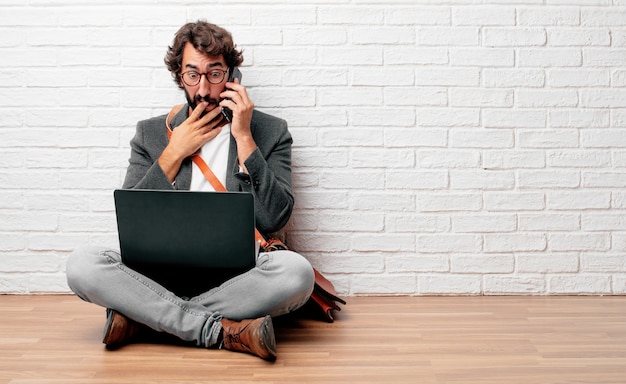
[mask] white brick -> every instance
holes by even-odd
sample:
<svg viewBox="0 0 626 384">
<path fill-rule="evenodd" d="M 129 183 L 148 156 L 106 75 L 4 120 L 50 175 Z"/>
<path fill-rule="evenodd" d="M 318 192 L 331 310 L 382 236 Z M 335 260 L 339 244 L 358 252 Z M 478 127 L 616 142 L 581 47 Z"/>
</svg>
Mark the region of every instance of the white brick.
<svg viewBox="0 0 626 384">
<path fill-rule="evenodd" d="M 306 65 L 315 62 L 315 51 L 310 49 L 299 47 L 285 47 L 263 46 L 255 47 L 253 53 L 255 61 L 258 61 L 262 63 L 272 63 L 278 66 L 287 66 L 292 67 Z M 358 56 L 368 56 L 366 52 Z M 353 54 L 353 50 L 346 50 Z M 343 59 L 338 59 L 338 61 Z"/>
<path fill-rule="evenodd" d="M 451 228 L 453 232 L 462 233 L 488 233 L 511 232 L 516 230 L 517 226 L 517 219 L 515 215 L 511 214 L 482 214 L 460 215 L 455 214 L 451 218 Z"/>
<path fill-rule="evenodd" d="M 450 10 L 448 7 L 434 6 L 416 6 L 414 7 L 391 7 L 385 10 L 385 19 L 386 23 L 393 25 L 450 25 L 451 19 Z"/>
<path fill-rule="evenodd" d="M 611 83 L 613 86 L 617 86 L 622 87 L 626 86 L 626 70 L 615 70 L 612 72 L 611 79 Z"/>
<path fill-rule="evenodd" d="M 385 187 L 392 189 L 428 190 L 444 189 L 448 187 L 448 174 L 445 170 L 437 171 L 399 171 L 396 170 L 387 172 Z"/>
<path fill-rule="evenodd" d="M 551 251 L 607 251 L 610 247 L 610 239 L 607 234 L 594 232 L 584 233 L 579 233 L 573 232 L 564 234 L 556 233 L 550 235 L 548 241 L 548 246 Z"/>
<path fill-rule="evenodd" d="M 450 62 L 452 66 L 468 66 L 491 67 L 514 67 L 515 53 L 512 49 L 496 48 L 450 48 Z"/>
<path fill-rule="evenodd" d="M 453 168 L 475 168 L 479 166 L 480 162 L 480 151 L 448 150 L 444 151 L 430 150 L 418 150 L 417 155 L 417 163 L 422 168 L 444 168 L 448 169 Z"/>
<path fill-rule="evenodd" d="M 385 48 L 384 53 L 384 63 L 391 65 L 398 65 L 409 64 L 413 65 L 417 64 L 424 65 L 428 65 L 447 64 L 449 60 L 448 57 L 448 50 L 443 48 L 412 48 L 399 46 L 398 48 L 393 47 Z"/>
<path fill-rule="evenodd" d="M 479 46 L 479 28 L 471 27 L 425 27 L 417 29 L 417 44 L 420 46 Z"/>
<path fill-rule="evenodd" d="M 617 8 L 613 7 L 606 8 L 604 7 L 593 7 L 588 9 L 584 8 L 581 9 L 581 24 L 584 26 L 626 26 L 626 10 L 622 7 Z"/>
<path fill-rule="evenodd" d="M 580 221 L 580 215 L 576 213 L 571 214 L 567 213 L 554 214 L 548 213 L 539 213 L 535 214 L 519 214 L 519 231 L 576 231 L 581 229 Z"/>
<path fill-rule="evenodd" d="M 476 194 L 421 194 L 417 196 L 418 206 L 418 211 L 423 212 L 439 212 L 462 211 L 477 211 L 481 209 L 482 203 L 482 199 L 480 195 Z"/>
<path fill-rule="evenodd" d="M 548 84 L 553 87 L 589 87 L 608 86 L 610 82 L 610 74 L 608 70 L 602 69 L 583 69 L 578 68 L 574 69 L 551 69 L 548 73 Z"/>
<path fill-rule="evenodd" d="M 495 150 L 491 151 L 485 151 L 483 154 L 482 166 L 486 169 L 513 169 L 536 168 L 544 168 L 546 164 L 545 155 L 541 151 L 519 150 Z"/>
<path fill-rule="evenodd" d="M 279 91 L 275 88 L 267 87 L 265 88 L 255 88 L 249 91 L 248 93 L 251 100 L 255 100 L 255 107 L 260 108 L 267 108 L 280 107 L 284 108 L 297 107 L 313 107 L 316 103 L 316 95 L 314 90 L 309 87 L 296 87 L 283 89 Z"/>
<path fill-rule="evenodd" d="M 518 175 L 518 184 L 519 188 L 538 189 L 561 188 L 574 188 L 580 186 L 581 182 L 581 177 L 579 171 L 557 170 L 521 170 Z"/>
<path fill-rule="evenodd" d="M 560 148 L 576 148 L 579 146 L 578 131 L 571 129 L 567 130 L 533 130 L 521 131 L 519 134 L 519 145 L 523 148 L 541 149 Z"/>
<path fill-rule="evenodd" d="M 520 25 L 534 25 L 557 26 L 578 25 L 580 21 L 579 13 L 579 9 L 575 7 L 536 7 L 522 8 L 517 11 L 517 17 Z"/>
<path fill-rule="evenodd" d="M 543 277 L 529 276 L 501 275 L 489 275 L 484 277 L 484 293 L 487 294 L 497 295 L 506 294 L 541 294 L 546 292 L 546 283 Z"/>
<path fill-rule="evenodd" d="M 320 7 L 317 11 L 318 22 L 322 24 L 339 24 L 343 25 L 356 24 L 377 25 L 382 24 L 384 17 L 384 12 L 383 8 L 373 7 L 360 7 L 336 6 L 330 6 Z M 312 18 L 312 22 L 315 22 L 315 13 L 312 8 L 308 13 Z"/>
<path fill-rule="evenodd" d="M 616 49 L 594 48 L 587 48 L 583 50 L 583 65 L 588 66 L 608 67 L 615 66 L 620 66 L 626 59 L 626 49 Z"/>
<path fill-rule="evenodd" d="M 400 27 L 369 27 L 363 27 L 351 29 L 351 42 L 354 44 L 392 44 L 396 45 L 411 44 L 415 44 L 415 32 L 414 28 Z"/>
<path fill-rule="evenodd" d="M 564 253 L 534 254 L 530 253 L 528 254 L 518 254 L 516 257 L 516 271 L 519 273 L 574 273 L 579 271 L 579 253 Z"/>
<path fill-rule="evenodd" d="M 608 111 L 591 109 L 574 109 L 570 110 L 566 109 L 557 109 L 549 112 L 549 126 L 561 128 L 567 127 L 574 128 L 605 128 L 609 126 L 610 119 L 610 115 Z"/>
<path fill-rule="evenodd" d="M 558 275 L 550 277 L 548 285 L 549 289 L 548 293 L 555 294 L 606 294 L 611 292 L 610 281 L 609 276 L 603 275 L 587 275 L 569 274 L 567 275 Z"/>
<path fill-rule="evenodd" d="M 335 212 L 319 213 L 318 220 L 323 223 L 323 227 L 325 231 L 337 232 L 342 231 L 356 232 L 375 231 L 382 231 L 384 228 L 384 215 L 380 213 L 357 212 L 353 213 Z"/>
<path fill-rule="evenodd" d="M 429 254 L 407 255 L 400 254 L 386 257 L 385 266 L 387 271 L 392 273 L 421 272 L 446 272 L 450 270 L 448 256 L 444 254 L 443 255 Z"/>
<path fill-rule="evenodd" d="M 412 167 L 415 165 L 415 157 L 414 150 L 398 149 L 389 149 L 385 150 L 375 149 L 359 149 L 350 153 L 350 165 L 355 168 L 363 168 L 368 167 L 375 168 L 384 167 L 388 168 L 399 167 L 404 169 Z"/>
<path fill-rule="evenodd" d="M 438 68 L 427 67 L 425 68 L 417 68 L 415 71 L 415 84 L 419 86 L 478 86 L 480 80 L 479 70 L 475 68 L 450 68 L 446 67 Z"/>
<path fill-rule="evenodd" d="M 417 112 L 417 117 L 418 125 L 424 127 L 459 127 L 478 126 L 480 121 L 480 111 L 477 109 L 453 108 L 430 108 L 426 109 L 419 109 Z"/>
<path fill-rule="evenodd" d="M 483 111 L 483 123 L 485 127 L 492 128 L 543 128 L 546 124 L 546 112 L 539 110 L 523 110 L 487 109 Z"/>
<path fill-rule="evenodd" d="M 504 171 L 482 170 L 478 171 L 468 170 L 454 170 L 450 172 L 450 189 L 454 190 L 475 189 L 488 191 L 489 190 L 512 190 L 515 186 L 515 176 L 514 172 Z"/>
<path fill-rule="evenodd" d="M 390 232 L 396 232 L 425 233 L 442 232 L 449 230 L 449 220 L 445 215 L 403 214 L 391 215 L 387 215 L 386 226 Z M 392 210 L 400 211 L 403 209 L 399 209 L 397 204 Z M 407 204 L 402 206 L 410 210 L 411 205 Z M 401 203 L 401 199 L 394 199 L 396 203 Z M 381 209 L 387 211 L 383 205 Z"/>
<path fill-rule="evenodd" d="M 548 30 L 548 45 L 555 46 L 609 46 L 611 43 L 611 34 L 609 29 L 596 29 L 562 28 Z"/>
<path fill-rule="evenodd" d="M 507 130 L 474 130 L 470 131 L 462 130 L 454 130 L 450 132 L 450 145 L 454 148 L 485 148 L 489 149 L 498 148 L 509 148 L 513 146 L 514 142 L 513 133 Z"/>
<path fill-rule="evenodd" d="M 626 96 L 624 90 L 614 89 L 584 89 L 580 91 L 580 103 L 582 107 L 603 108 L 611 108 L 613 107 L 626 108 Z"/>
<path fill-rule="evenodd" d="M 316 20 L 316 15 L 315 8 L 308 6 L 300 6 L 298 7 L 282 7 L 278 13 L 276 9 L 269 7 L 265 8 L 261 7 L 260 8 L 254 7 L 250 8 L 251 18 L 251 23 L 255 25 L 261 25 L 294 24 L 301 25 L 314 24 Z M 328 13 L 327 10 L 322 8 L 320 10 L 320 18 L 325 18 Z M 341 10 L 338 10 L 339 15 L 343 13 Z"/>
<path fill-rule="evenodd" d="M 572 90 L 521 90 L 516 93 L 516 106 L 523 108 L 533 108 L 556 107 L 574 107 L 578 105 L 578 95 L 576 91 Z"/>
<path fill-rule="evenodd" d="M 581 256 L 581 272 L 615 272 L 622 273 L 626 272 L 626 259 L 623 254 L 612 254 L 590 253 L 586 253 Z"/>
<path fill-rule="evenodd" d="M 480 276 L 465 274 L 437 274 L 435 275 L 427 275 L 418 278 L 418 290 L 419 294 L 467 294 L 476 295 L 482 292 L 482 284 Z"/>
<path fill-rule="evenodd" d="M 357 130 L 343 130 L 345 129 L 337 130 L 338 129 L 325 130 L 320 133 L 320 140 L 322 145 L 326 147 L 345 147 L 349 143 L 358 143 L 358 147 L 380 147 L 383 143 L 383 133 L 380 129 L 372 128 L 364 128 Z"/>
<path fill-rule="evenodd" d="M 9 231 L 55 231 L 58 227 L 59 219 L 58 214 L 54 213 L 42 212 L 4 211 L 0 213 L 0 231 L 6 232 Z"/>
<path fill-rule="evenodd" d="M 278 37 L 269 39 L 269 42 L 262 32 L 258 34 L 258 28 L 251 29 L 249 33 L 250 37 L 246 39 L 249 44 L 263 45 L 273 43 L 280 44 L 283 40 L 285 45 L 291 46 L 298 45 L 326 45 L 328 46 L 344 44 L 348 41 L 348 31 L 342 27 L 333 28 L 329 27 L 322 29 L 314 27 L 308 27 L 305 25 L 301 25 L 295 28 L 284 28 L 282 31 L 282 41 Z"/>
<path fill-rule="evenodd" d="M 379 274 L 375 275 L 357 274 L 352 276 L 352 278 L 350 294 L 354 295 L 365 294 L 415 294 L 417 290 L 416 276 L 413 274 L 402 273 L 404 274 Z"/>
<path fill-rule="evenodd" d="M 413 72 L 410 68 L 404 69 L 399 69 L 395 71 L 382 72 L 380 68 L 356 69 L 353 72 L 353 84 L 357 86 L 408 86 L 413 85 Z"/>
<path fill-rule="evenodd" d="M 442 129 L 423 129 L 407 128 L 405 129 L 386 129 L 384 135 L 385 145 L 391 147 L 404 147 L 408 146 L 421 147 L 444 147 L 447 143 L 447 132 Z"/>
<path fill-rule="evenodd" d="M 524 69 L 517 68 L 513 69 L 484 68 L 482 72 L 484 86 L 489 87 L 542 87 L 546 81 L 546 76 L 544 70 Z"/>
<path fill-rule="evenodd" d="M 618 213 L 588 213 L 586 212 L 582 214 L 582 229 L 586 231 L 626 231 L 626 216 Z"/>
<path fill-rule="evenodd" d="M 483 29 L 482 32 L 483 45 L 489 47 L 509 47 L 513 46 L 517 47 L 530 46 L 543 46 L 546 42 L 546 31 L 541 28 L 497 28 L 489 27 Z"/>
<path fill-rule="evenodd" d="M 544 193 L 520 192 L 488 192 L 484 194 L 485 210 L 490 211 L 529 211 L 527 210 L 533 211 L 542 210 L 545 206 L 544 198 L 545 200 Z"/>
<path fill-rule="evenodd" d="M 300 168 L 309 167 L 319 168 L 320 167 L 333 167 L 331 166 L 345 167 L 348 163 L 348 158 L 349 154 L 345 151 L 341 150 L 326 150 L 322 151 L 316 150 L 300 150 L 297 157 L 293 160 L 293 165 Z"/>
<path fill-rule="evenodd" d="M 509 254 L 496 255 L 492 254 L 478 255 L 450 255 L 450 273 L 457 273 L 512 273 L 514 269 L 514 257 Z"/>
<path fill-rule="evenodd" d="M 9 233 L 0 233 L 0 252 L 6 253 L 8 251 L 19 251 L 24 250 L 27 246 L 26 240 L 23 235 L 19 234 L 15 232 Z M 1 266 L 0 269 L 1 270 L 6 272 L 5 266 Z"/>
<path fill-rule="evenodd" d="M 387 218 L 392 217 L 394 212 L 415 211 L 415 197 L 409 194 L 403 193 L 386 192 L 385 199 L 380 200 L 380 195 L 374 192 L 370 192 L 368 193 L 359 193 L 351 194 L 350 198 L 348 199 L 350 208 L 356 210 L 367 210 L 388 212 Z M 398 230 L 392 230 L 392 232 L 402 232 Z"/>
<path fill-rule="evenodd" d="M 350 171 L 342 171 L 338 172 L 323 172 L 320 176 L 320 181 L 322 185 L 342 189 L 354 189 L 363 190 L 380 189 L 384 184 L 385 173 L 381 171 L 362 171 L 358 172 Z"/>
<path fill-rule="evenodd" d="M 574 210 L 597 209 L 606 209 L 610 208 L 611 196 L 609 192 L 588 191 L 555 191 L 546 193 L 547 208 L 553 210 Z"/>
<path fill-rule="evenodd" d="M 474 6 L 472 7 L 457 7 L 452 9 L 452 21 L 453 25 L 478 25 L 482 26 L 487 25 L 515 25 L 515 9 L 511 7 L 481 6 Z"/>
<path fill-rule="evenodd" d="M 347 74 L 345 70 L 339 69 L 299 69 L 297 70 L 285 70 L 283 74 L 283 81 L 290 86 L 321 86 L 326 85 L 330 86 L 347 85 Z"/>
<path fill-rule="evenodd" d="M 335 66 L 350 65 L 383 65 L 383 49 L 379 47 L 371 47 L 355 46 L 349 48 L 343 47 L 339 48 L 333 47 L 322 47 L 318 48 L 319 63 L 323 65 Z M 299 65 L 305 65 L 315 61 L 314 55 L 316 51 L 309 49 L 303 49 L 293 53 L 292 50 L 281 52 L 264 52 L 263 56 L 255 52 L 255 59 L 264 62 L 270 62 L 288 66 Z M 295 54 L 300 54 L 301 58 L 297 60 L 290 59 Z"/>
<path fill-rule="evenodd" d="M 388 234 L 384 235 L 378 234 L 370 234 L 366 235 L 358 234 L 353 234 L 351 237 L 351 249 L 356 251 L 369 252 L 414 252 L 416 249 L 415 236 L 411 234 Z"/>
<path fill-rule="evenodd" d="M 622 172 L 583 172 L 583 181 L 582 185 L 585 187 L 596 188 L 626 188 L 626 173 Z"/>
<path fill-rule="evenodd" d="M 413 108 L 379 108 L 352 108 L 351 117 L 352 123 L 357 126 L 391 126 L 398 127 L 402 126 L 407 127 L 414 126 L 415 122 L 415 113 Z"/>
<path fill-rule="evenodd" d="M 611 166 L 611 153 L 607 151 L 575 150 L 563 150 L 550 151 L 547 155 L 548 165 L 554 167 L 560 167 L 575 168 L 580 167 L 584 168 L 591 167 L 598 168 Z"/>
<path fill-rule="evenodd" d="M 48 293 L 61 293 L 68 292 L 69 288 L 67 284 L 67 276 L 63 273 L 47 273 L 45 274 L 32 274 L 28 276 L 28 293 L 40 293 L 44 292 Z"/>
<path fill-rule="evenodd" d="M 513 90 L 507 90 L 484 89 L 476 88 L 461 88 L 459 89 L 452 89 L 450 92 L 450 105 L 453 107 L 513 107 Z"/>
<path fill-rule="evenodd" d="M 322 106 L 351 106 L 355 104 L 365 106 L 369 105 L 376 106 L 383 104 L 383 90 L 378 87 L 324 87 L 318 91 L 318 103 Z M 407 105 L 398 103 L 397 105 Z"/>
<path fill-rule="evenodd" d="M 517 252 L 542 251 L 546 249 L 546 237 L 542 234 L 505 233 L 497 234 L 493 234 L 492 233 L 484 235 L 484 251 L 488 253 Z"/>
<path fill-rule="evenodd" d="M 396 106 L 407 106 L 411 105 L 416 106 L 446 106 L 448 103 L 448 93 L 444 88 L 436 87 L 420 87 L 416 88 L 412 87 L 385 87 L 384 92 L 385 105 Z"/>
<path fill-rule="evenodd" d="M 0 291 L 9 294 L 14 293 L 18 293 L 22 294 L 28 292 L 28 285 L 26 280 L 23 274 L 7 273 L 0 273 Z"/>
<path fill-rule="evenodd" d="M 626 141 L 623 130 L 619 129 L 604 129 L 600 130 L 585 130 L 581 132 L 581 143 L 584 148 L 601 148 L 626 147 Z"/>
<path fill-rule="evenodd" d="M 582 54 L 580 50 L 564 48 L 560 49 L 535 49 L 530 48 L 526 49 L 520 49 L 516 59 L 519 66 L 524 67 L 577 67 L 582 65 Z"/>
</svg>

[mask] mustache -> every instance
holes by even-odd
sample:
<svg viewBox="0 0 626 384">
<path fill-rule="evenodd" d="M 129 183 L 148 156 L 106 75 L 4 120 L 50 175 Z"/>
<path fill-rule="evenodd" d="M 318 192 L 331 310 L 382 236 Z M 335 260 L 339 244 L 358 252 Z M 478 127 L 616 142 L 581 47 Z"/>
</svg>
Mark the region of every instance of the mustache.
<svg viewBox="0 0 626 384">
<path fill-rule="evenodd" d="M 203 96 L 199 95 L 196 95 L 194 98 L 195 102 L 198 103 L 202 101 L 205 101 L 210 104 L 219 104 L 220 101 L 216 99 L 212 98 L 208 95 Z"/>
</svg>

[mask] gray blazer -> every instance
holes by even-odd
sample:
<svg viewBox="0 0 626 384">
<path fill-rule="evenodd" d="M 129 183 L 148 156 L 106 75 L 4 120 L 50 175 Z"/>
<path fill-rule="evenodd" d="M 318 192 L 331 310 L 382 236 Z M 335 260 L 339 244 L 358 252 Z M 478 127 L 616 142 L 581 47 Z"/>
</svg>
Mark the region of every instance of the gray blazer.
<svg viewBox="0 0 626 384">
<path fill-rule="evenodd" d="M 255 110 L 252 116 L 251 129 L 257 148 L 245 162 L 249 175 L 239 171 L 236 143 L 231 134 L 226 183 L 226 190 L 250 192 L 254 195 L 256 224 L 258 229 L 265 233 L 275 232 L 286 224 L 291 214 L 294 203 L 291 181 L 291 152 L 292 138 L 288 130 L 286 121 Z M 173 186 L 169 181 L 158 164 L 157 160 L 168 143 L 165 115 L 138 122 L 135 136 L 130 142 L 131 154 L 123 188 L 128 189 L 189 190 L 191 182 L 192 163 L 189 158 L 184 161 Z M 188 117 L 188 109 L 186 105 L 171 121 L 172 130 Z"/>
</svg>

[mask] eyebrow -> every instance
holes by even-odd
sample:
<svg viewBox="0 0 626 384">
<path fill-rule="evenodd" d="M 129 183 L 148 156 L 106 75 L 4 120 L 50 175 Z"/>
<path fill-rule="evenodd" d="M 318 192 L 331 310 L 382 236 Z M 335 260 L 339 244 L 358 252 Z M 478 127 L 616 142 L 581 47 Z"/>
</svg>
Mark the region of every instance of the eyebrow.
<svg viewBox="0 0 626 384">
<path fill-rule="evenodd" d="M 223 67 L 223 64 L 220 62 L 213 62 L 215 63 L 211 63 L 207 66 L 210 68 L 217 67 Z M 186 63 L 185 68 L 195 69 L 193 70 L 199 70 L 199 67 L 195 65 L 191 64 L 187 64 Z"/>
</svg>

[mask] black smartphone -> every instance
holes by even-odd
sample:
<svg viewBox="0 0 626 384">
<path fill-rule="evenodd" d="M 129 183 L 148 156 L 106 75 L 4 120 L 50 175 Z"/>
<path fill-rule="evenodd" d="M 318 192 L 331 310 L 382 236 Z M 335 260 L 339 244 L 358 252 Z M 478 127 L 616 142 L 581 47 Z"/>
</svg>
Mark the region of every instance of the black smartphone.
<svg viewBox="0 0 626 384">
<path fill-rule="evenodd" d="M 242 75 L 238 67 L 233 67 L 235 68 L 231 68 L 229 75 L 228 82 L 234 82 L 235 78 L 239 80 L 239 84 L 241 81 Z M 222 107 L 221 112 L 226 120 L 229 122 L 232 122 L 232 111 L 227 107 Z"/>
</svg>

